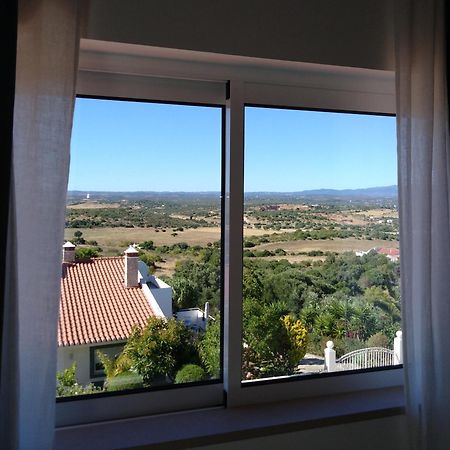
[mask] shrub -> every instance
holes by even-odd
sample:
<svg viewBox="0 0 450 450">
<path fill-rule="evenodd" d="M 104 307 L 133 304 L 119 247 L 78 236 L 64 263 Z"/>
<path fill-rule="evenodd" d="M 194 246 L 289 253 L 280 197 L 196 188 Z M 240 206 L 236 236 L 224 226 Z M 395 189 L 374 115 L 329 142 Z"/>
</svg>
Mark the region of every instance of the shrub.
<svg viewBox="0 0 450 450">
<path fill-rule="evenodd" d="M 150 241 L 145 241 L 139 244 L 139 247 L 144 250 L 154 250 L 155 246 L 153 241 L 149 240 Z"/>
<path fill-rule="evenodd" d="M 367 341 L 367 346 L 370 347 L 379 347 L 388 348 L 389 342 L 389 341 L 388 337 L 384 334 L 380 332 L 377 333 L 369 337 Z"/>
<path fill-rule="evenodd" d="M 336 355 L 338 358 L 350 352 L 361 349 L 366 347 L 364 341 L 354 338 L 343 337 L 345 338 L 341 338 L 333 340 L 335 347 Z"/>
<path fill-rule="evenodd" d="M 192 382 L 197 382 L 205 379 L 206 374 L 202 367 L 194 364 L 187 364 L 182 367 L 177 373 L 175 379 L 175 383 L 178 384 Z"/>
<path fill-rule="evenodd" d="M 264 257 L 273 256 L 273 253 L 271 251 L 264 249 L 266 250 L 255 251 L 254 254 L 257 257 Z"/>
<path fill-rule="evenodd" d="M 211 319 L 208 323 L 207 328 L 199 347 L 199 354 L 202 362 L 211 377 L 218 378 L 220 374 L 220 320 L 212 321 Z"/>
<path fill-rule="evenodd" d="M 91 383 L 85 386 L 81 385 L 77 382 L 76 375 L 76 363 L 74 362 L 71 367 L 64 370 L 60 372 L 57 372 L 56 377 L 57 381 L 56 386 L 56 396 L 58 397 L 73 396 L 91 394 L 102 391 L 101 389 L 96 387 Z"/>
<path fill-rule="evenodd" d="M 131 366 L 135 370 L 141 375 L 145 386 L 152 385 L 159 383 L 161 379 L 169 378 L 173 380 L 175 375 L 182 366 L 186 364 L 198 361 L 198 355 L 194 340 L 194 335 L 184 324 L 174 319 L 165 319 L 153 317 L 148 320 L 146 327 L 142 329 L 135 325 L 123 352 L 129 359 Z"/>
<path fill-rule="evenodd" d="M 100 256 L 99 255 L 99 253 L 98 248 L 90 247 L 84 247 L 80 248 L 75 249 L 75 259 L 78 261 L 86 261 L 92 258 Z"/>
<path fill-rule="evenodd" d="M 110 378 L 109 377 L 105 386 L 107 391 L 116 391 L 128 389 L 135 389 L 143 387 L 143 380 L 141 376 L 135 372 L 127 371 Z"/>
<path fill-rule="evenodd" d="M 290 345 L 287 352 L 287 357 L 292 361 L 297 363 L 305 356 L 307 347 L 308 337 L 308 333 L 307 329 L 300 320 L 294 320 L 291 316 L 287 315 L 282 318 L 283 325 L 287 333 L 288 339 Z"/>
</svg>

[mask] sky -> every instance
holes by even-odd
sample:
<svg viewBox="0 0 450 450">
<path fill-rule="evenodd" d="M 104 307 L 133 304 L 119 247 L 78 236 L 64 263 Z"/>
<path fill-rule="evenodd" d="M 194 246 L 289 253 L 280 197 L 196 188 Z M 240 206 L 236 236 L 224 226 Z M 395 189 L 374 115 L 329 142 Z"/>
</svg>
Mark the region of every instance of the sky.
<svg viewBox="0 0 450 450">
<path fill-rule="evenodd" d="M 72 136 L 69 190 L 91 191 L 220 191 L 221 159 L 221 108 L 77 98 Z M 245 107 L 245 192 L 265 191 L 289 192 L 313 189 L 352 189 L 392 185 L 397 184 L 395 117 L 251 107 Z"/>
</svg>

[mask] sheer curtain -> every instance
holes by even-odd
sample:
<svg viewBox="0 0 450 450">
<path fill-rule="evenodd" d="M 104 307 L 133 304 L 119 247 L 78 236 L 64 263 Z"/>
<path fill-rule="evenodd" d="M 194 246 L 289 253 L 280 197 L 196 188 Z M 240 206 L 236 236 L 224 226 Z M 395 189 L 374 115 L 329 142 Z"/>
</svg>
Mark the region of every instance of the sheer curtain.
<svg viewBox="0 0 450 450">
<path fill-rule="evenodd" d="M 450 341 L 450 207 L 449 194 L 450 186 L 449 123 L 446 69 L 445 0 L 398 0 L 396 15 L 397 105 L 398 145 L 399 153 L 399 183 L 401 224 L 401 268 L 404 329 L 407 411 L 412 449 L 449 449 L 450 435 L 450 354 L 447 347 Z"/>
<path fill-rule="evenodd" d="M 2 369 L 0 407 L 1 429 L 0 444 L 1 448 L 40 449 L 51 449 L 53 445 L 56 359 L 56 340 L 61 262 L 61 251 L 69 159 L 69 149 L 74 101 L 74 91 L 78 49 L 78 2 L 74 0 L 19 0 L 17 55 L 12 161 L 12 173 L 7 251 L 6 288 L 2 345 Z"/>
</svg>

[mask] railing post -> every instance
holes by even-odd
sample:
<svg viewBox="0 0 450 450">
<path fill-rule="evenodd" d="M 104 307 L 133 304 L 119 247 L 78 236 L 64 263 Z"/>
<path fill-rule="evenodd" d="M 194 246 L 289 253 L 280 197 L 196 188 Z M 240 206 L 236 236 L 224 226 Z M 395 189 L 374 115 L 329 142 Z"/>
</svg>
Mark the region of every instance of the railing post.
<svg viewBox="0 0 450 450">
<path fill-rule="evenodd" d="M 324 350 L 325 360 L 325 371 L 329 372 L 333 372 L 336 371 L 336 353 L 334 349 L 333 350 L 334 344 L 331 340 L 326 343 L 326 349 Z"/>
<path fill-rule="evenodd" d="M 402 335 L 402 331 L 398 331 L 396 332 L 396 336 L 394 339 L 394 365 L 397 364 L 402 364 L 403 362 L 403 354 Z"/>
</svg>

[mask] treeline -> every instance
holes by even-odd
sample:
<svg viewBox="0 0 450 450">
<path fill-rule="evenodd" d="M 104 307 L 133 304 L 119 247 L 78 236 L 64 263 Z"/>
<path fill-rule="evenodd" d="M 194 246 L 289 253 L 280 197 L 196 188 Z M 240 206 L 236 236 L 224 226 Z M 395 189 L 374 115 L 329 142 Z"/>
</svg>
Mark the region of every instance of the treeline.
<svg viewBox="0 0 450 450">
<path fill-rule="evenodd" d="M 351 253 L 327 254 L 325 261 L 290 263 L 286 260 L 277 261 L 245 258 L 243 277 L 244 323 L 244 339 L 247 327 L 254 329 L 264 329 L 261 317 L 277 315 L 281 317 L 287 315 L 302 322 L 308 331 L 309 350 L 317 354 L 322 354 L 326 340 L 334 339 L 338 355 L 355 349 L 377 344 L 385 346 L 391 346 L 396 333 L 400 328 L 399 264 L 392 262 L 383 255 L 372 252 L 360 258 Z M 219 248 L 213 247 L 210 254 L 198 261 L 186 261 L 178 265 L 172 278 L 166 281 L 174 287 L 174 302 L 179 307 L 202 307 L 208 300 L 218 312 L 220 279 Z M 258 326 L 254 326 L 254 321 L 259 321 Z"/>
<path fill-rule="evenodd" d="M 285 232 L 269 234 L 265 234 L 260 236 L 253 236 L 245 241 L 244 246 L 248 248 L 260 244 L 274 242 L 285 242 L 303 240 L 326 240 L 352 238 L 364 240 L 375 240 L 398 241 L 398 229 L 388 225 L 378 224 L 362 225 L 339 225 L 335 224 L 331 226 L 321 226 L 315 225 L 308 229 L 298 229 L 292 232 Z"/>
<path fill-rule="evenodd" d="M 193 228 L 213 226 L 215 225 L 201 217 L 198 217 L 199 213 L 193 214 L 192 212 L 186 219 L 171 216 L 175 213 L 172 208 L 168 209 L 157 209 L 144 205 L 126 205 L 115 208 L 74 209 L 68 208 L 66 212 L 66 219 L 65 224 L 66 228 L 86 228 L 109 227 L 124 227 L 128 228 L 141 227 L 145 228 L 152 227 L 156 229 L 173 229 L 182 232 L 184 228 Z"/>
</svg>

